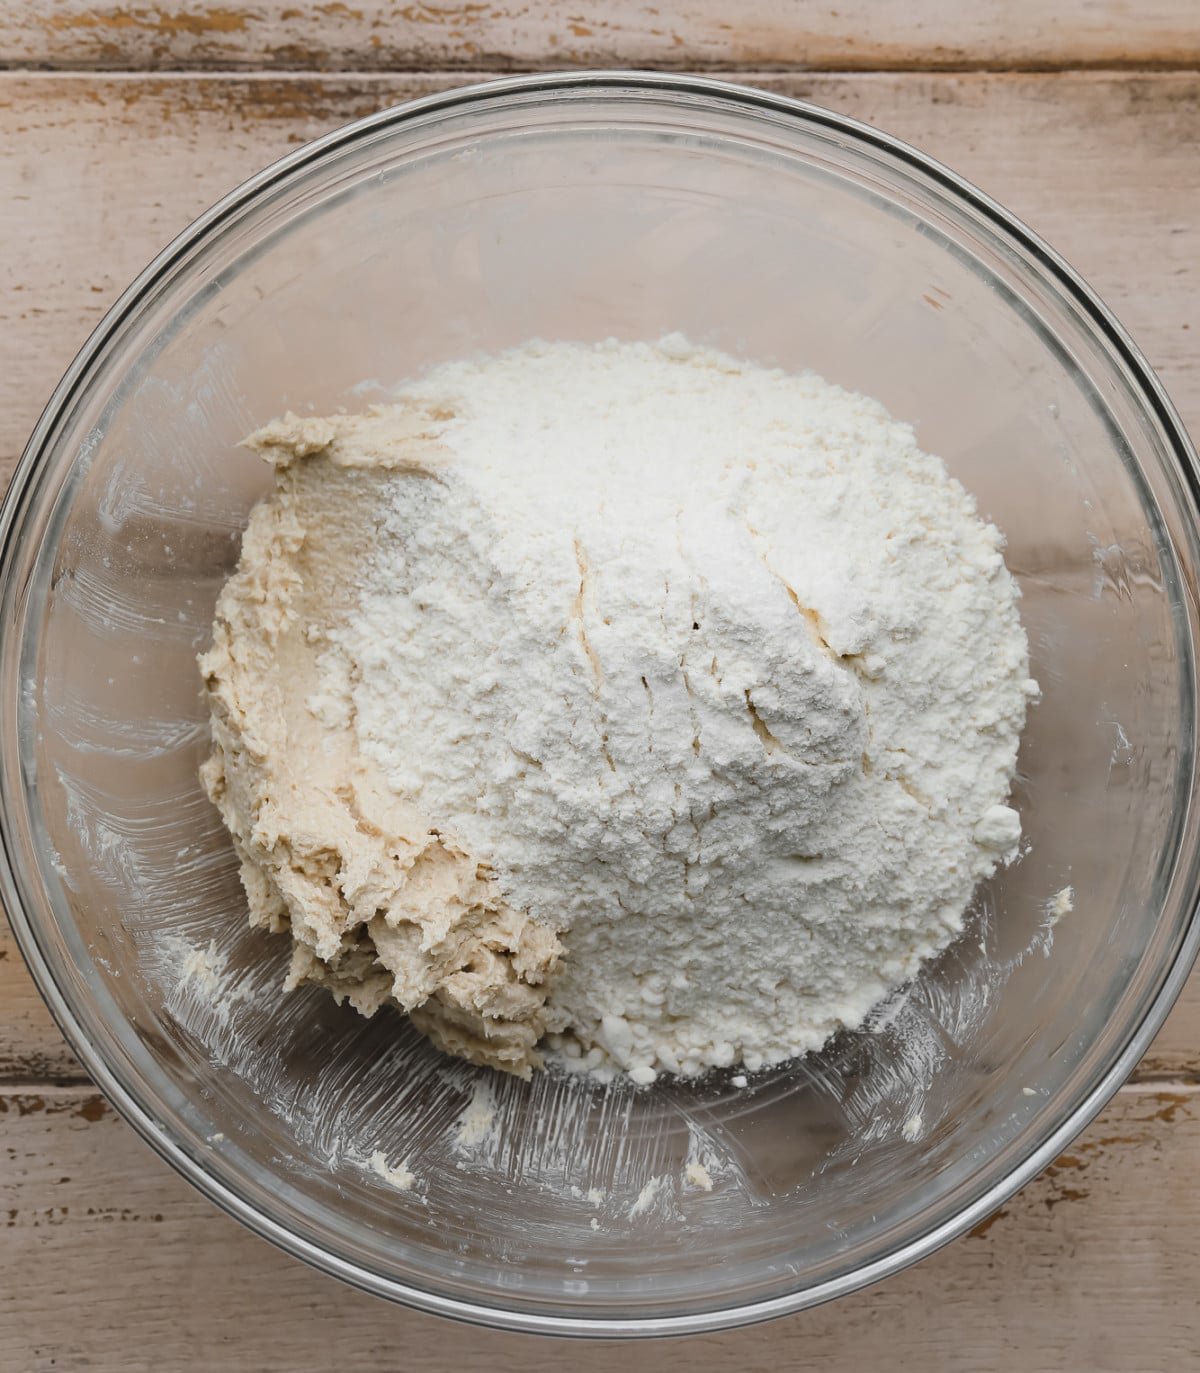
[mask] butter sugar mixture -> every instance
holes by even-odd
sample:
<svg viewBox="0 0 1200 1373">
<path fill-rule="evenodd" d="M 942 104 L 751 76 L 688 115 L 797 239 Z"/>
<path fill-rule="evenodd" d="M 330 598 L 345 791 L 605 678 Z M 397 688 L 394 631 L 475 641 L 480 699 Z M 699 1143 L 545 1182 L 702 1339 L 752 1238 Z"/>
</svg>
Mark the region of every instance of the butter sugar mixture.
<svg viewBox="0 0 1200 1373">
<path fill-rule="evenodd" d="M 294 939 L 290 984 L 318 981 L 368 1014 L 391 1002 L 446 1051 L 527 1076 L 549 1056 L 568 1069 L 653 1078 L 739 1063 L 753 1069 L 810 1051 L 864 1015 L 957 934 L 976 884 L 1018 849 L 1021 822 L 1007 801 L 1028 700 L 1037 694 L 1001 538 L 946 469 L 876 403 L 820 380 L 750 365 L 670 336 L 655 344 L 530 344 L 497 356 L 441 366 L 365 415 L 281 419 L 247 440 L 277 467 L 276 491 L 252 513 L 239 567 L 219 599 L 212 648 L 202 658 L 215 744 L 203 778 L 237 845 L 253 921 Z"/>
</svg>

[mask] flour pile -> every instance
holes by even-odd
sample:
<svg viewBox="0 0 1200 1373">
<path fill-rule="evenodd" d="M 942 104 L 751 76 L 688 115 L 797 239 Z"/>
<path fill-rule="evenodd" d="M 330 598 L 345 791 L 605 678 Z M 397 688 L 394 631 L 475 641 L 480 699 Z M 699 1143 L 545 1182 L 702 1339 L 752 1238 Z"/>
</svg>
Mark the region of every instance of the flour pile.
<svg viewBox="0 0 1200 1373">
<path fill-rule="evenodd" d="M 624 1070 L 639 1082 L 739 1063 L 752 1069 L 806 1052 L 850 1026 L 955 936 L 976 883 L 1017 850 L 1021 822 L 1006 803 L 1027 703 L 1037 693 L 999 532 L 979 519 L 970 496 L 876 403 L 818 379 L 759 368 L 670 336 L 657 344 L 532 344 L 496 357 L 442 366 L 368 415 L 276 421 L 249 441 L 278 466 L 277 492 L 253 514 L 239 570 L 220 597 L 213 648 L 202 661 L 214 717 L 214 753 L 204 777 L 237 843 L 254 920 L 294 936 L 293 981 L 320 980 L 367 1012 L 392 1001 L 447 1050 L 526 1075 L 547 1053 L 573 1069 Z"/>
</svg>

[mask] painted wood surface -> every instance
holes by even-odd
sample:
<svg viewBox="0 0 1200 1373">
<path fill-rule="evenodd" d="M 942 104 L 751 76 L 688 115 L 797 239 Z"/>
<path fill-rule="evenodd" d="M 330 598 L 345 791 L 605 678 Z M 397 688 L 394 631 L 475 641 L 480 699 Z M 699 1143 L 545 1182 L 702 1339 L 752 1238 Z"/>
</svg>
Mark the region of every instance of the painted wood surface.
<svg viewBox="0 0 1200 1373">
<path fill-rule="evenodd" d="M 385 70 L 398 68 L 521 69 L 580 65 L 736 69 L 1033 69 L 1196 65 L 1200 42 L 1194 0 L 969 0 L 705 0 L 286 0 L 8 0 L 0 9 L 0 60 L 9 66 L 140 68 L 174 67 Z"/>
<path fill-rule="evenodd" d="M 8 472 L 40 408 L 73 353 L 121 289 L 160 247 L 219 195 L 298 143 L 378 108 L 458 83 L 454 76 L 176 76 L 0 74 L 0 404 L 0 472 Z M 1192 428 L 1200 428 L 1200 370 L 1191 336 L 1200 307 L 1200 74 L 1073 73 L 1045 75 L 847 74 L 744 78 L 854 116 L 911 141 L 962 173 L 1012 209 L 1063 253 L 1102 294 L 1145 350 Z"/>
<path fill-rule="evenodd" d="M 308 1269 L 247 1232 L 174 1176 L 89 1088 L 49 1089 L 0 1097 L 0 1209 L 5 1281 L 0 1286 L 0 1367 L 10 1373 L 97 1369 L 126 1373 L 324 1373 L 448 1373 L 489 1369 L 499 1373 L 726 1373 L 871 1373 L 1084 1373 L 1188 1373 L 1200 1360 L 1195 1278 L 1200 1259 L 1200 1202 L 1194 1180 L 1200 1149 L 1200 1091 L 1157 1088 L 1123 1092 L 1100 1120 L 1039 1179 L 970 1235 L 885 1283 L 820 1309 L 748 1330 L 633 1346 L 500 1335 L 389 1307 Z"/>
<path fill-rule="evenodd" d="M 701 0 L 659 13 L 633 4 L 570 7 L 588 33 L 565 36 L 562 5 L 483 6 L 466 48 L 453 27 L 460 5 L 296 4 L 291 19 L 267 4 L 23 4 L 0 4 L 0 63 L 75 68 L 63 73 L 0 72 L 0 481 L 7 477 L 39 408 L 87 331 L 149 256 L 226 188 L 293 145 L 366 112 L 464 79 L 430 67 L 512 68 L 590 61 L 750 69 L 739 77 L 841 110 L 915 142 L 995 194 L 1061 250 L 1109 300 L 1156 366 L 1192 429 L 1200 432 L 1200 381 L 1191 334 L 1200 327 L 1200 91 L 1193 0 L 1136 7 L 1080 1 L 1036 7 L 922 5 L 912 20 L 896 5 L 843 4 L 839 13 L 771 0 L 742 6 L 736 35 L 712 27 L 732 8 Z M 5 933 L 0 936 L 0 1259 L 0 1368 L 172 1370 L 449 1369 L 640 1369 L 917 1368 L 932 1370 L 1177 1370 L 1200 1367 L 1200 1316 L 1193 1279 L 1200 1256 L 1200 980 L 1194 980 L 1130 1086 L 1046 1174 L 971 1236 L 881 1287 L 821 1310 L 747 1332 L 631 1349 L 494 1336 L 392 1309 L 311 1272 L 240 1229 L 175 1177 L 87 1087 Z M 987 73 L 986 67 L 1123 66 L 1130 63 L 1185 70 Z M 765 67 L 973 67 L 971 72 L 884 71 L 805 73 Z M 84 69 L 207 66 L 255 70 L 196 74 Z M 340 67 L 386 68 L 404 60 L 427 70 L 339 72 Z M 297 76 L 266 68 L 314 67 Z"/>
</svg>

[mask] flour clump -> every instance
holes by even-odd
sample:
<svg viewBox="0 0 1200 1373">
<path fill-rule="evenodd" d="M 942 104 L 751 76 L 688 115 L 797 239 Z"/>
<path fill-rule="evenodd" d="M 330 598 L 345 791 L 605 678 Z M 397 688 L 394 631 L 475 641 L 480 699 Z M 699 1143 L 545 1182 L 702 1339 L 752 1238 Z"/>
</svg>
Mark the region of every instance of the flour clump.
<svg viewBox="0 0 1200 1373">
<path fill-rule="evenodd" d="M 548 1055 L 568 1069 L 629 1073 L 637 1082 L 741 1063 L 752 1070 L 814 1049 L 865 1014 L 958 933 L 975 885 L 1018 849 L 1021 822 L 1007 801 L 1028 700 L 1037 694 L 1001 538 L 957 481 L 876 403 L 818 379 L 751 365 L 672 336 L 655 344 L 529 344 L 501 355 L 440 366 L 367 415 L 275 421 L 248 441 L 277 465 L 277 490 L 253 515 L 240 566 L 220 598 L 212 650 L 201 660 L 214 717 L 214 752 L 204 776 L 238 847 L 253 920 L 294 936 L 293 982 L 320 981 L 367 1013 L 391 1001 L 446 1050 L 525 1075 Z"/>
</svg>

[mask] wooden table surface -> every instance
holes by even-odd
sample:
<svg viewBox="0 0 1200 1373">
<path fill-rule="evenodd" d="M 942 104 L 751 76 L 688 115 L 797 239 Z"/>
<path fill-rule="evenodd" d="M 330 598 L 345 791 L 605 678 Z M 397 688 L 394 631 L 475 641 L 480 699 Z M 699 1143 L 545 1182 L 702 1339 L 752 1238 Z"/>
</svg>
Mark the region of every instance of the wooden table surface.
<svg viewBox="0 0 1200 1373">
<path fill-rule="evenodd" d="M 0 482 L 7 477 L 50 389 L 109 302 L 159 247 L 221 193 L 290 146 L 385 105 L 492 73 L 571 66 L 635 66 L 714 71 L 843 111 L 917 144 L 975 181 L 1041 232 L 1091 281 L 1139 340 L 1194 432 L 1200 433 L 1200 7 L 1195 0 L 970 0 L 481 0 L 290 0 L 0 0 Z M 0 936 L 0 1272 L 0 1370 L 265 1370 L 523 1369 L 818 1370 L 1177 1370 L 1200 1368 L 1200 1191 L 1200 981 L 1195 977 L 1131 1082 L 1067 1154 L 977 1230 L 905 1274 L 836 1304 L 749 1331 L 633 1347 L 495 1335 L 395 1309 L 311 1271 L 240 1228 L 178 1179 L 98 1097 L 48 1017 L 6 930 Z"/>
</svg>

